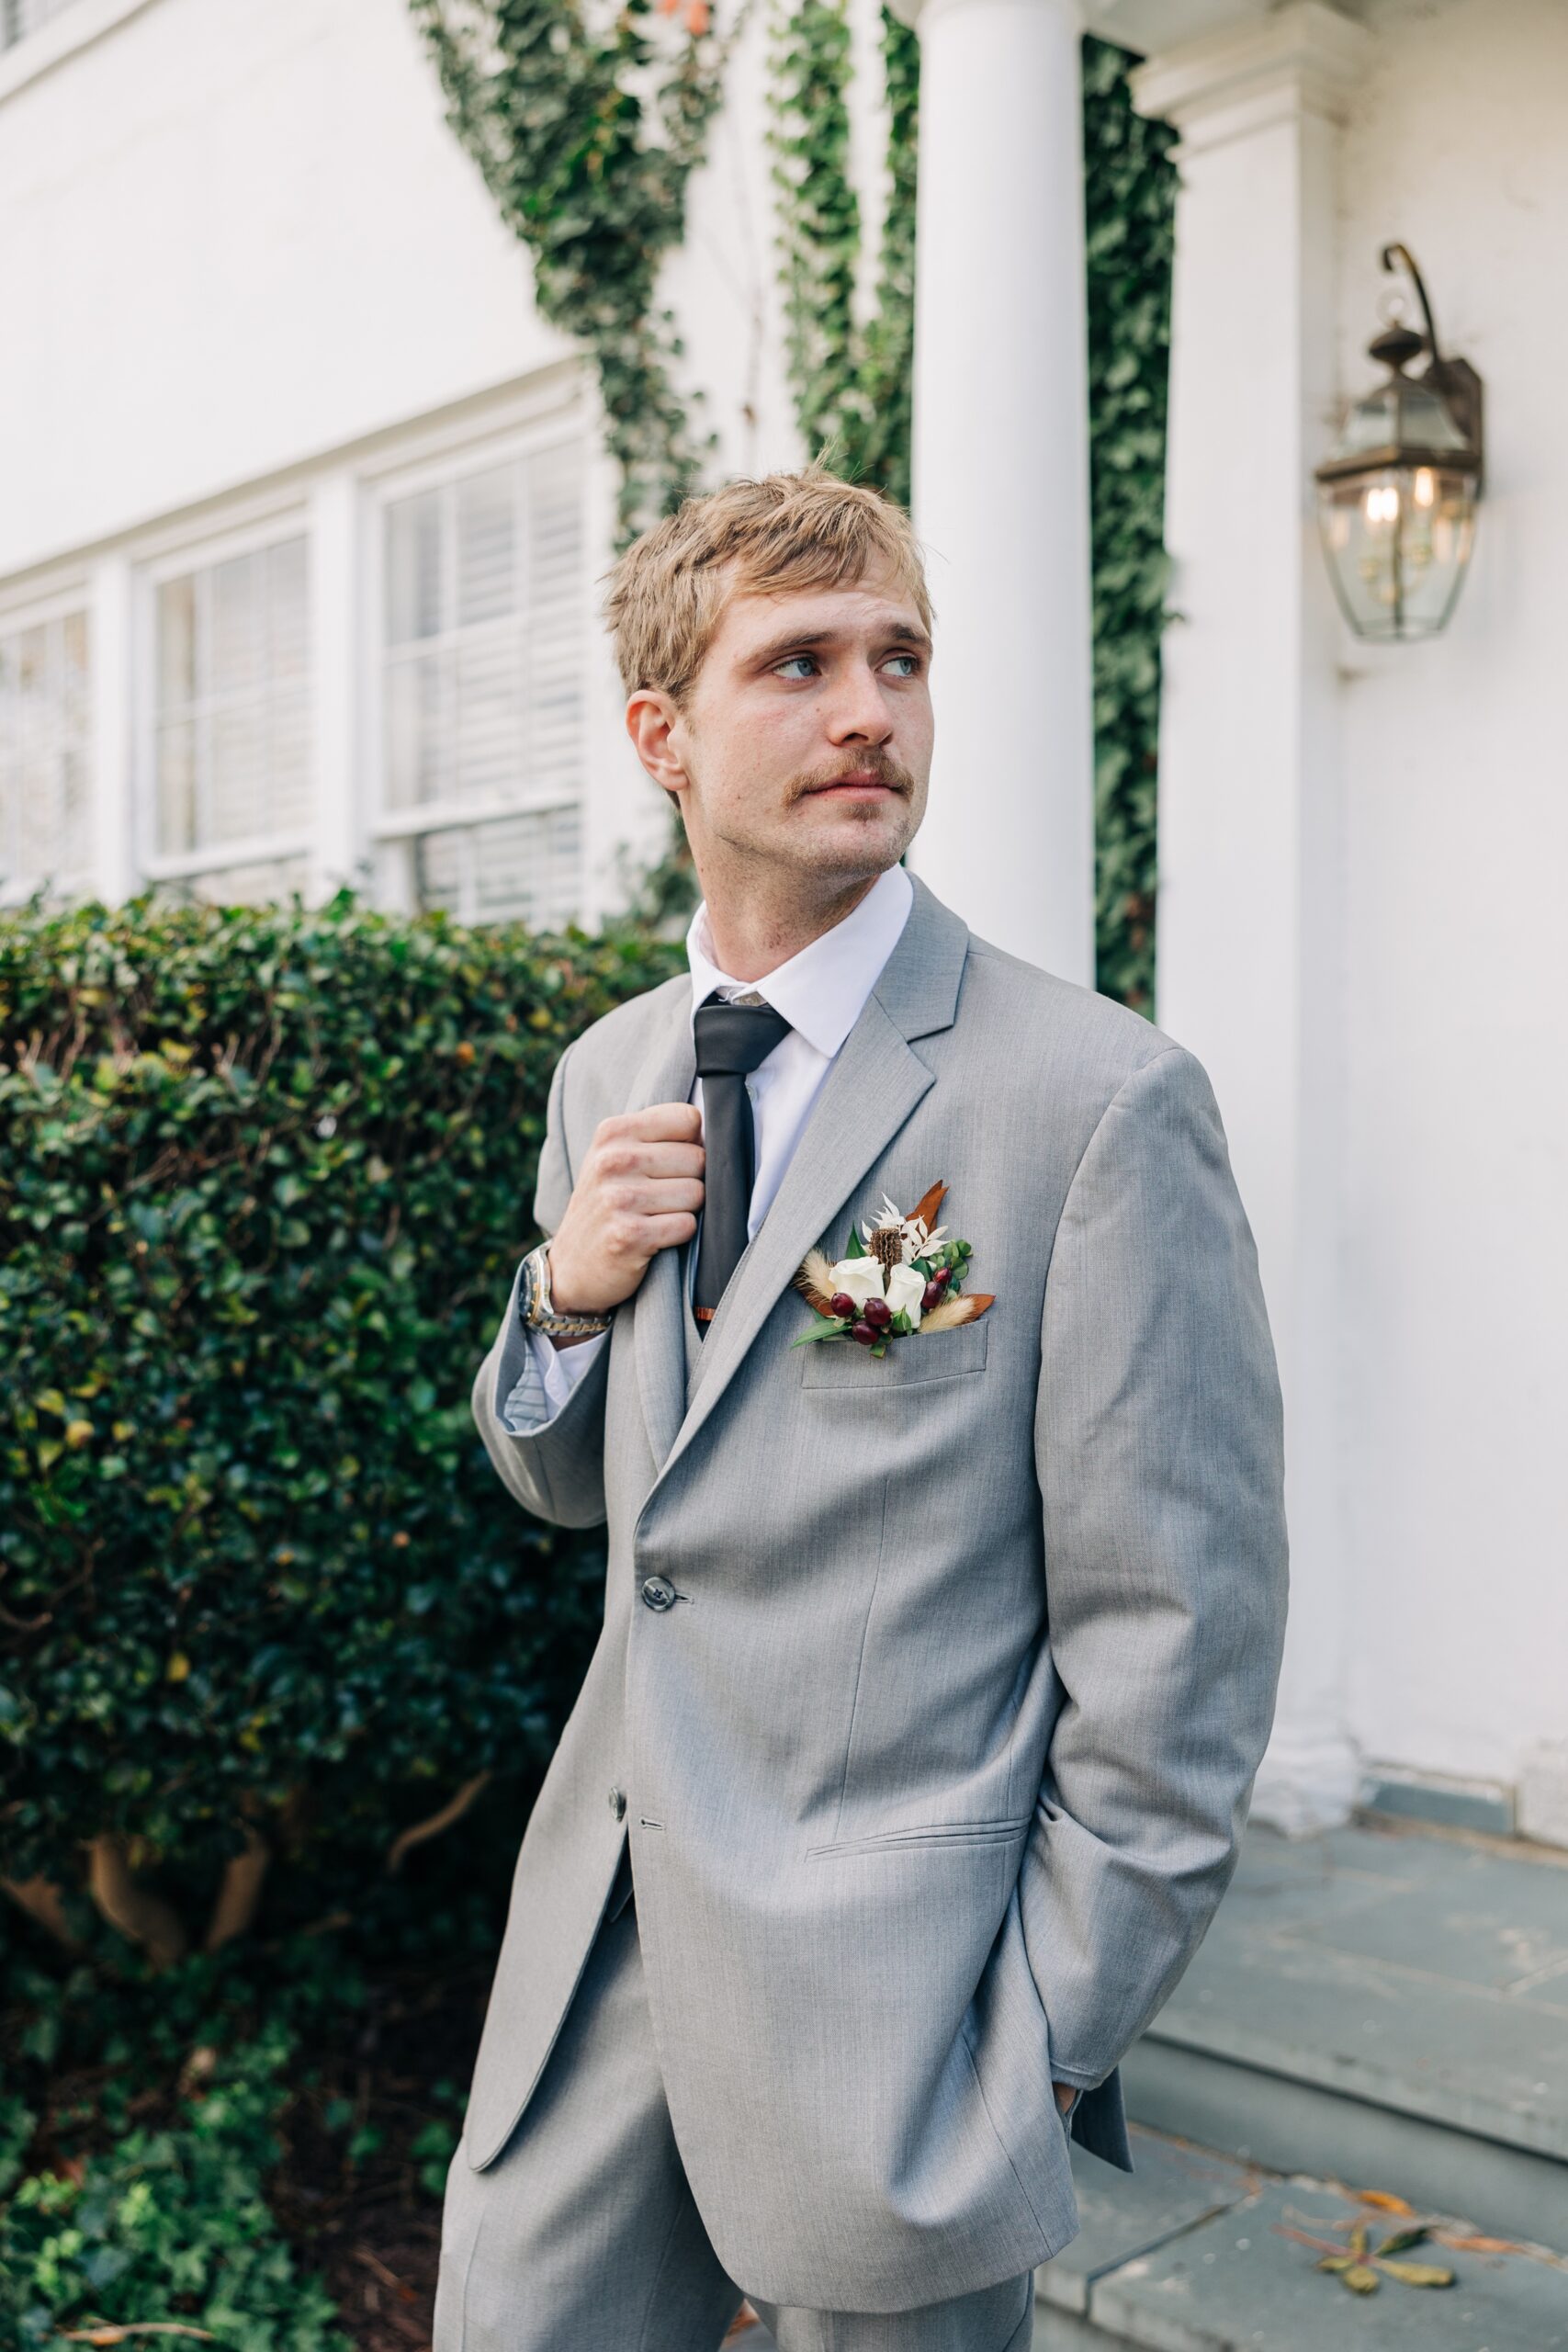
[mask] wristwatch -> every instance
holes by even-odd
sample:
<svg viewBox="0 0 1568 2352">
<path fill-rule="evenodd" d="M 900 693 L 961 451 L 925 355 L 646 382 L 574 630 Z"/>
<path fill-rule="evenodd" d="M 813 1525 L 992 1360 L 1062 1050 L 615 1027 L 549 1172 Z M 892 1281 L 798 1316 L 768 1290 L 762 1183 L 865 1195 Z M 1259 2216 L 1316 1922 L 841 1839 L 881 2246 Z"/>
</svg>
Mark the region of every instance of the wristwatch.
<svg viewBox="0 0 1568 2352">
<path fill-rule="evenodd" d="M 551 1300 L 547 1241 L 531 1251 L 524 1261 L 518 1297 L 518 1316 L 525 1328 L 554 1336 L 586 1336 L 609 1329 L 613 1316 L 560 1314 L 554 1309 Z"/>
</svg>

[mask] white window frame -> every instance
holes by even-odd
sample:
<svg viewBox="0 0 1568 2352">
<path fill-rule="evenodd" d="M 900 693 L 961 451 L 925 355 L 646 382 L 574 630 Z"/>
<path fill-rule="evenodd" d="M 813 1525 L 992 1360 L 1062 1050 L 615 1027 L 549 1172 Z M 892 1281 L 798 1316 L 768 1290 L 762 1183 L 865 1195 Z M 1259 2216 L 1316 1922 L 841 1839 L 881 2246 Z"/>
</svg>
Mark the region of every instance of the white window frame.
<svg viewBox="0 0 1568 2352">
<path fill-rule="evenodd" d="M 137 565 L 134 605 L 132 806 L 135 868 L 144 883 L 175 883 L 257 865 L 299 858 L 310 871 L 314 866 L 321 825 L 320 763 L 316 754 L 319 695 L 316 555 L 310 503 L 298 498 L 216 533 L 187 537 L 144 557 Z M 312 821 L 305 827 L 200 845 L 187 851 L 164 852 L 157 848 L 157 594 L 164 582 L 293 537 L 305 540 L 309 649 L 308 723 Z"/>
<path fill-rule="evenodd" d="M 362 475 L 366 499 L 366 558 L 362 570 L 364 616 L 362 687 L 365 833 L 378 870 L 377 902 L 407 911 L 409 893 L 386 880 L 386 849 L 421 836 L 471 827 L 506 817 L 537 814 L 568 808 L 579 809 L 582 840 L 579 856 L 579 913 L 587 908 L 591 896 L 588 865 L 592 769 L 593 602 L 599 522 L 592 479 L 598 455 L 583 408 L 576 401 L 540 416 L 460 440 L 447 439 L 437 448 Z M 581 519 L 585 556 L 578 620 L 584 651 L 583 782 L 578 793 L 542 790 L 434 800 L 397 811 L 387 807 L 386 675 L 386 566 L 387 507 L 396 500 L 450 486 L 464 478 L 556 449 L 572 449 L 581 459 Z"/>
<path fill-rule="evenodd" d="M 87 633 L 86 718 L 83 745 L 87 810 L 83 865 L 51 878 L 37 875 L 11 879 L 0 873 L 0 908 L 15 908 L 24 904 L 39 883 L 49 879 L 48 901 L 51 903 L 90 894 L 96 886 L 99 814 L 94 791 L 98 719 L 97 677 L 99 665 L 98 626 L 91 582 L 85 575 L 61 579 L 43 593 L 36 588 L 30 595 L 0 602 L 0 636 L 8 637 L 80 613 L 85 616 Z"/>
</svg>

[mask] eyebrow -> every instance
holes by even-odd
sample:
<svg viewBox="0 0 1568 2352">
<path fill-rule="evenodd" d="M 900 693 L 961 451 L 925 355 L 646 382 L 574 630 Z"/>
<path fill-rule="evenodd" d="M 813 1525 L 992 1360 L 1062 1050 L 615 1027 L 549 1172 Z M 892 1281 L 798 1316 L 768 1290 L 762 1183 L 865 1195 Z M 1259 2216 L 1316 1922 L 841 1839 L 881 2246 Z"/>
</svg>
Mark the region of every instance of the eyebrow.
<svg viewBox="0 0 1568 2352">
<path fill-rule="evenodd" d="M 846 642 L 845 632 L 828 628 L 780 634 L 748 657 L 748 667 L 767 668 L 791 654 L 829 649 Z M 917 626 L 893 625 L 887 631 L 888 643 L 930 656 L 932 650 L 930 637 Z"/>
</svg>

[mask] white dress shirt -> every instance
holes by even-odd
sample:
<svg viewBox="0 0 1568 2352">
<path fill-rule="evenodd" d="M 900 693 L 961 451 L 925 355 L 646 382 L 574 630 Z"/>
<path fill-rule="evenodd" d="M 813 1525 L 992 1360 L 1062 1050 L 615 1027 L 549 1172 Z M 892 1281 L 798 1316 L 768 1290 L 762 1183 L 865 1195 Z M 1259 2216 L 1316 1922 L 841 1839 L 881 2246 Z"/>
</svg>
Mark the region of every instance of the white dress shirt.
<svg viewBox="0 0 1568 2352">
<path fill-rule="evenodd" d="M 755 1236 L 778 1189 L 823 1082 L 903 930 L 914 896 L 907 869 L 897 864 L 881 874 L 850 914 L 756 982 L 737 979 L 716 967 L 705 900 L 696 907 L 685 936 L 692 982 L 693 1035 L 696 1010 L 715 990 L 728 999 L 758 993 L 791 1024 L 791 1030 L 747 1079 L 756 1132 L 756 1170 L 748 1215 L 748 1238 Z M 558 1349 L 543 1333 L 528 1332 L 529 1368 L 507 1400 L 502 1420 L 516 1433 L 541 1426 L 539 1382 L 548 1418 L 554 1417 L 608 1339 L 608 1332 Z M 688 1251 L 688 1298 L 694 1282 L 697 1248 L 695 1236 Z M 703 1086 L 698 1077 L 689 1098 L 702 1110 Z"/>
</svg>

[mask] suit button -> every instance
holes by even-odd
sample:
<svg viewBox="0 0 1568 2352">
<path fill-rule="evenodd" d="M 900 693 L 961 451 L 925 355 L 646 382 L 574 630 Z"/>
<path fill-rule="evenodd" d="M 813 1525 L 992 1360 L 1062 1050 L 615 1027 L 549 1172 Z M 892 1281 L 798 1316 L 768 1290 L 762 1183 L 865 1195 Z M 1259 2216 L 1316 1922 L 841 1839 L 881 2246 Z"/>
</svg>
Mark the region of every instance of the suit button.
<svg viewBox="0 0 1568 2352">
<path fill-rule="evenodd" d="M 646 1579 L 641 1589 L 641 1596 L 645 1604 L 654 1611 L 660 1611 L 670 1607 L 677 1598 L 675 1589 L 669 1580 L 659 1575 Z"/>
<path fill-rule="evenodd" d="M 626 1809 L 626 1799 L 624 1792 L 617 1787 L 613 1787 L 608 1793 L 608 1805 L 617 1822 L 624 1818 Z"/>
</svg>

